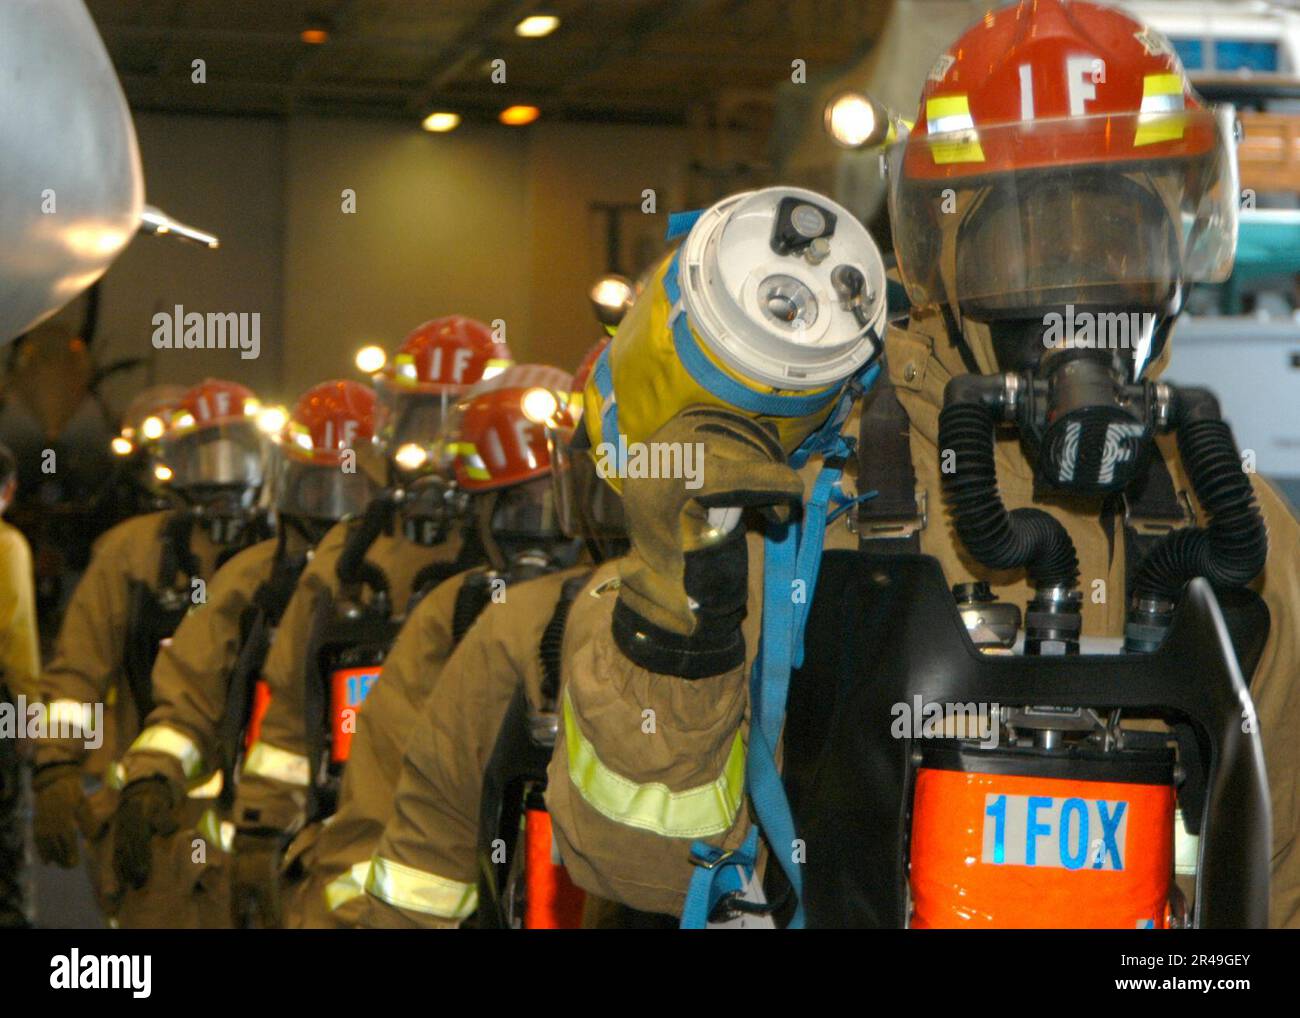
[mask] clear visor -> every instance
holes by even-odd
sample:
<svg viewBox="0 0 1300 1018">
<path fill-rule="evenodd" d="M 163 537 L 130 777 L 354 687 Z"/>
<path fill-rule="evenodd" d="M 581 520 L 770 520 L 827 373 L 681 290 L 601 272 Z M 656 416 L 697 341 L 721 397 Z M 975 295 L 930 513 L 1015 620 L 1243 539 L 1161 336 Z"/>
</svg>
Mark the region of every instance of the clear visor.
<svg viewBox="0 0 1300 1018">
<path fill-rule="evenodd" d="M 345 471 L 341 465 L 310 464 L 282 455 L 278 460 L 275 503 L 278 511 L 285 515 L 308 519 L 336 521 L 347 517 L 360 515 L 380 489 L 363 470 Z"/>
<path fill-rule="evenodd" d="M 497 490 L 489 525 L 493 538 L 499 542 L 555 541 L 564 536 L 558 520 L 556 502 L 549 478 L 541 477 L 525 483 Z"/>
<path fill-rule="evenodd" d="M 171 486 L 181 489 L 201 490 L 206 488 L 255 489 L 261 485 L 264 473 L 264 445 L 259 432 L 251 422 L 240 421 L 235 423 L 213 426 L 163 438 L 160 458 L 172 472 Z"/>
<path fill-rule="evenodd" d="M 627 535 L 622 500 L 609 484 L 599 477 L 594 461 L 586 449 L 573 449 L 572 442 L 576 434 L 586 441 L 585 431 L 563 428 L 548 428 L 547 433 L 552 469 L 551 481 L 557 518 L 561 530 L 568 537 L 599 541 L 624 539 Z"/>
<path fill-rule="evenodd" d="M 416 449 L 425 451 L 426 458 L 417 468 L 435 466 L 432 455 L 452 402 L 456 397 L 451 394 L 405 389 L 389 384 L 377 384 L 376 423 L 375 431 L 378 442 L 384 446 L 389 457 L 393 458 L 405 449 L 405 457 L 411 457 Z M 400 459 L 398 464 L 407 470 L 414 469 L 416 465 L 409 466 Z"/>
<path fill-rule="evenodd" d="M 983 321 L 1028 315 L 1065 305 L 1142 312 L 1179 308 L 1187 287 L 1195 281 L 1222 281 L 1230 274 L 1236 247 L 1238 194 L 1232 109 L 1198 109 L 1128 115 L 1063 118 L 928 135 L 915 133 L 889 152 L 891 214 L 900 270 L 915 305 L 956 302 L 964 315 Z"/>
</svg>

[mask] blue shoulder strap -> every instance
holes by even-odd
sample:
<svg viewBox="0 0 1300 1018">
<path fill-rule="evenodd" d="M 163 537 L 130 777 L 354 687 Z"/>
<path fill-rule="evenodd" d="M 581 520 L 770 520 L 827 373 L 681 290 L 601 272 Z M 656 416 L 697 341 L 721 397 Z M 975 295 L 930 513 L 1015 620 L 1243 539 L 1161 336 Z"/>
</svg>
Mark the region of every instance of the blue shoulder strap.
<svg viewBox="0 0 1300 1018">
<path fill-rule="evenodd" d="M 853 443 L 834 430 L 833 439 L 825 436 L 811 444 L 831 462 L 819 472 L 801 523 L 793 521 L 774 531 L 765 541 L 762 635 L 750 678 L 751 721 L 746 761 L 746 786 L 757 820 L 741 848 L 729 854 L 701 840 L 692 845 L 692 861 L 698 866 L 691 879 L 681 923 L 682 928 L 703 928 L 716 904 L 727 895 L 741 892 L 752 873 L 757 857 L 757 838 L 760 827 L 795 896 L 796 906 L 789 928 L 803 928 L 805 921 L 803 902 L 802 851 L 774 752 L 782 734 L 791 672 L 802 663 L 807 615 L 817 583 L 831 500 L 850 505 L 871 495 L 848 499 L 836 492 L 844 458 L 851 454 Z M 875 381 L 873 372 L 862 376 Z"/>
</svg>

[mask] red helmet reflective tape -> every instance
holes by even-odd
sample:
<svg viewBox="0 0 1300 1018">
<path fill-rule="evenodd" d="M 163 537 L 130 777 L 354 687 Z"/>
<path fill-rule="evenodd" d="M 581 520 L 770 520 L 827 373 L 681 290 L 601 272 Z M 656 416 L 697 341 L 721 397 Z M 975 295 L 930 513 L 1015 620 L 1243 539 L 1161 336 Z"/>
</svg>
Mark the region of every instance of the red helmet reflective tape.
<svg viewBox="0 0 1300 1018">
<path fill-rule="evenodd" d="M 1207 152 L 1216 142 L 1208 120 L 1182 118 L 1179 111 L 1203 109 L 1187 81 L 1172 45 L 1160 34 L 1113 7 L 1077 0 L 1023 0 L 985 15 L 942 55 L 928 75 L 903 169 L 910 176 L 936 179 L 1046 166 L 1184 156 Z M 1018 131 L 994 130 L 1019 123 Z M 1033 123 L 1042 123 L 1044 130 L 1035 133 Z M 1060 122 L 1077 119 L 1073 126 Z"/>
<path fill-rule="evenodd" d="M 374 435 L 375 413 L 375 393 L 369 386 L 350 380 L 332 380 L 314 386 L 301 396 L 282 432 L 281 445 L 288 457 L 309 463 L 331 465 L 339 463 L 343 450 L 356 448 L 359 444 L 371 441 Z"/>
<path fill-rule="evenodd" d="M 424 322 L 409 334 L 390 363 L 381 374 L 383 381 L 398 387 L 416 388 L 432 392 L 462 392 L 514 362 L 508 346 L 496 338 L 491 328 L 478 320 L 461 315 L 453 315 Z"/>
</svg>

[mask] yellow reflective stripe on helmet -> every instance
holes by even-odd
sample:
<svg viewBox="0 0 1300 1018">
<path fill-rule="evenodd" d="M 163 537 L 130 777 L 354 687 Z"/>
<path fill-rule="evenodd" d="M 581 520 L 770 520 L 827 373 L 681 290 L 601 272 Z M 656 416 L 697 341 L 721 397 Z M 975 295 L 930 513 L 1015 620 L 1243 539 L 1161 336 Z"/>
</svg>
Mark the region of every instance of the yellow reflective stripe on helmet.
<svg viewBox="0 0 1300 1018">
<path fill-rule="evenodd" d="M 251 748 L 244 766 L 244 774 L 263 777 L 288 784 L 306 787 L 310 782 L 310 766 L 307 757 L 284 750 L 259 740 Z"/>
<path fill-rule="evenodd" d="M 478 904 L 478 893 L 475 885 L 450 880 L 376 855 L 371 860 L 365 887 L 368 893 L 396 907 L 448 919 L 463 919 L 473 913 Z"/>
<path fill-rule="evenodd" d="M 729 830 L 734 823 L 743 795 L 745 747 L 741 734 L 737 732 L 722 773 L 710 783 L 678 792 L 659 782 L 637 783 L 609 769 L 599 758 L 594 747 L 585 737 L 577 724 L 570 698 L 565 691 L 563 710 L 569 778 L 584 800 L 602 815 L 626 826 L 647 830 L 665 837 L 685 838 L 715 835 Z"/>
<path fill-rule="evenodd" d="M 328 909 L 334 911 L 365 893 L 366 885 L 371 866 L 370 859 L 356 864 L 326 885 L 324 892 L 325 901 Z"/>
<path fill-rule="evenodd" d="M 1184 85 L 1183 77 L 1176 72 L 1144 75 L 1142 102 L 1133 144 L 1136 147 L 1183 138 L 1186 123 Z"/>
<path fill-rule="evenodd" d="M 131 745 L 129 751 L 149 751 L 161 753 L 177 760 L 181 765 L 183 774 L 187 780 L 201 777 L 203 762 L 201 753 L 196 743 L 181 732 L 169 726 L 159 724 L 150 726 L 140 733 Z"/>
<path fill-rule="evenodd" d="M 474 443 L 466 441 L 447 443 L 447 453 L 460 457 L 464 468 L 471 479 L 480 480 L 491 480 L 492 476 L 477 449 Z"/>
<path fill-rule="evenodd" d="M 932 157 L 936 164 L 967 162 L 983 162 L 985 158 L 970 112 L 968 96 L 963 94 L 959 95 L 936 97 L 926 100 L 926 131 Z"/>
</svg>

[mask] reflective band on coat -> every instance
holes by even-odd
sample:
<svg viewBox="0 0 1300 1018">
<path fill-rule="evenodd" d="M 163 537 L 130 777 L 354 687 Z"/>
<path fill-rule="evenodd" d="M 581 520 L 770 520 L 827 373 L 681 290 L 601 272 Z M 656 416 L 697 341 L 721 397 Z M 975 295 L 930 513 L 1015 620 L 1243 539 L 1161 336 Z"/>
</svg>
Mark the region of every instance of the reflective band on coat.
<svg viewBox="0 0 1300 1018">
<path fill-rule="evenodd" d="M 196 825 L 196 830 L 208 844 L 219 847 L 222 852 L 228 854 L 232 853 L 235 830 L 235 825 L 228 821 L 221 821 L 215 809 L 209 808 L 203 812 Z"/>
<path fill-rule="evenodd" d="M 46 721 L 52 738 L 82 738 L 94 732 L 94 710 L 92 705 L 68 699 L 59 699 L 49 703 L 46 708 Z"/>
<path fill-rule="evenodd" d="M 224 786 L 224 779 L 221 771 L 217 770 L 187 791 L 187 797 L 192 800 L 207 800 L 219 798 Z"/>
<path fill-rule="evenodd" d="M 587 803 L 604 816 L 623 825 L 650 831 L 664 837 L 687 838 L 702 837 L 726 832 L 733 826 L 743 796 L 745 747 L 738 731 L 721 774 L 710 783 L 675 793 L 660 782 L 638 783 L 611 770 L 600 760 L 594 747 L 582 733 L 576 721 L 571 701 L 566 690 L 563 709 L 569 779 Z"/>
<path fill-rule="evenodd" d="M 253 745 L 243 769 L 245 774 L 267 778 L 287 784 L 305 787 L 309 785 L 310 767 L 307 757 L 281 749 L 260 740 Z"/>
<path fill-rule="evenodd" d="M 365 887 L 368 893 L 396 907 L 448 919 L 464 919 L 475 911 L 478 901 L 478 891 L 475 885 L 450 880 L 376 855 L 371 861 Z"/>
<path fill-rule="evenodd" d="M 181 764 L 183 775 L 187 780 L 200 777 L 202 773 L 202 755 L 196 743 L 188 737 L 175 729 L 164 725 L 153 725 L 143 730 L 130 746 L 130 752 L 143 751 L 158 752 L 176 759 Z"/>
<path fill-rule="evenodd" d="M 355 864 L 342 874 L 327 884 L 324 890 L 325 901 L 328 909 L 332 912 L 365 893 L 366 886 L 371 864 L 370 859 Z"/>
</svg>

